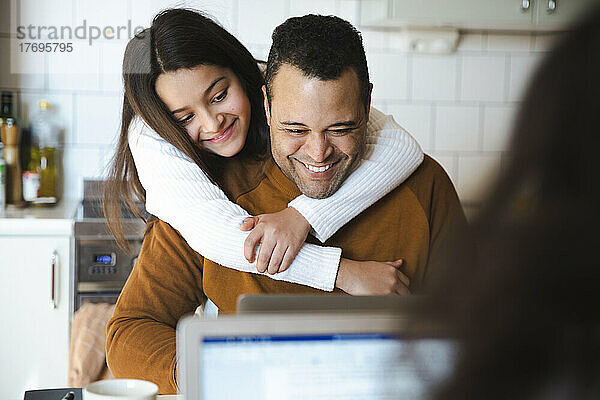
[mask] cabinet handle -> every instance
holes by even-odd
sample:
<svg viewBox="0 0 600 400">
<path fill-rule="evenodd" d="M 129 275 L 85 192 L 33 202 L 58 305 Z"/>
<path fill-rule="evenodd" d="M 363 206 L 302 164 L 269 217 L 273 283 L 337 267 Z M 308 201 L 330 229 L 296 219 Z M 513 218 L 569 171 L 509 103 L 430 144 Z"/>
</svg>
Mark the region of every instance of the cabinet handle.
<svg viewBox="0 0 600 400">
<path fill-rule="evenodd" d="M 555 12 L 557 8 L 557 0 L 548 0 L 548 3 L 546 11 L 547 14 L 551 14 Z"/>
<path fill-rule="evenodd" d="M 531 3 L 531 1 L 529 0 L 522 0 L 521 5 L 521 10 L 522 12 L 526 12 L 530 9 Z"/>
<path fill-rule="evenodd" d="M 51 287 L 50 308 L 54 310 L 57 306 L 56 285 L 56 275 L 58 267 L 58 254 L 55 249 L 52 254 L 51 261 Z"/>
</svg>

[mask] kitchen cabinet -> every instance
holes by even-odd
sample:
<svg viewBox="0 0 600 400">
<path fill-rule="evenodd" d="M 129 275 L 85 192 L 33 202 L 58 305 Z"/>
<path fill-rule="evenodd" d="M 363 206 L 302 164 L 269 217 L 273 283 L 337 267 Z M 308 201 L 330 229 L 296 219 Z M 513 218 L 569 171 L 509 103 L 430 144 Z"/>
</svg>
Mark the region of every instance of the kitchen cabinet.
<svg viewBox="0 0 600 400">
<path fill-rule="evenodd" d="M 551 30 L 559 30 L 582 16 L 587 10 L 591 10 L 594 5 L 598 5 L 600 1 L 596 0 L 538 0 L 537 15 L 537 25 L 544 29 Z"/>
<path fill-rule="evenodd" d="M 0 301 L 2 305 L 3 328 L 0 332 L 0 352 L 2 359 L 0 366 L 0 398 L 8 400 L 22 400 L 25 390 L 66 386 L 69 348 L 69 322 L 72 302 L 70 290 L 72 276 L 71 265 L 73 244 L 72 219 L 64 218 L 0 218 Z"/>
<path fill-rule="evenodd" d="M 548 31 L 565 29 L 571 23 L 587 10 L 599 4 L 600 0 L 458 0 L 451 1 L 445 0 L 367 0 L 361 2 L 360 25 L 368 27 L 448 27 L 466 30 L 534 31 Z"/>
</svg>

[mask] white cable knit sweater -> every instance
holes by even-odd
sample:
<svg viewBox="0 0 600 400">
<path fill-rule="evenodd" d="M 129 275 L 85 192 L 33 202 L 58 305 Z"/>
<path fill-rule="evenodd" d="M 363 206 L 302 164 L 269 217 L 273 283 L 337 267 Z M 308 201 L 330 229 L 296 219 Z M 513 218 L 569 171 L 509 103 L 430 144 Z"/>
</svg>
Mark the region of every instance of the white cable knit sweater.
<svg viewBox="0 0 600 400">
<path fill-rule="evenodd" d="M 257 273 L 255 263 L 249 263 L 243 256 L 244 241 L 248 233 L 239 230 L 240 223 L 250 215 L 238 205 L 229 201 L 223 191 L 212 183 L 201 169 L 182 152 L 163 139 L 138 117 L 132 123 L 129 130 L 129 145 L 132 152 L 140 180 L 146 191 L 146 210 L 176 228 L 191 247 L 203 256 L 223 266 L 246 272 Z M 324 242 L 341 227 L 384 196 L 410 176 L 423 160 L 423 153 L 417 142 L 390 117 L 372 108 L 367 128 L 366 150 L 360 163 L 334 195 L 324 199 L 314 199 L 301 195 L 288 204 L 297 209 L 312 226 L 315 237 Z M 273 279 L 302 284 L 326 291 L 333 291 L 342 249 L 305 243 L 287 271 L 273 275 L 263 274 Z"/>
</svg>

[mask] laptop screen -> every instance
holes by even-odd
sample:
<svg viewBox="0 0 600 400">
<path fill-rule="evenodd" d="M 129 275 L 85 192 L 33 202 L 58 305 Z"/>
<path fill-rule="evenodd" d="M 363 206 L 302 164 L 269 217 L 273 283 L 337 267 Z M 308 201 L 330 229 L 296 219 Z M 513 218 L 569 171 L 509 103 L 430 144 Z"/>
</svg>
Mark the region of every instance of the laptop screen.
<svg viewBox="0 0 600 400">
<path fill-rule="evenodd" d="M 405 340 L 396 336 L 344 334 L 345 335 L 205 337 L 199 359 L 201 364 L 202 398 L 207 400 L 238 399 L 285 400 L 308 399 L 426 399 L 433 388 L 447 377 L 451 369 L 456 350 L 454 345 L 448 339 L 429 339 Z"/>
</svg>

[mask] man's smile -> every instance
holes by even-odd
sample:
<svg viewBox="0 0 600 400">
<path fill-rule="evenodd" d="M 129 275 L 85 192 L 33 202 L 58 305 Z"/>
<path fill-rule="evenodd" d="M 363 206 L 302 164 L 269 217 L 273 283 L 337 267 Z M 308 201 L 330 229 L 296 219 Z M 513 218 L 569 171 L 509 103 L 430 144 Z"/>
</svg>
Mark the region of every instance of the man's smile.
<svg viewBox="0 0 600 400">
<path fill-rule="evenodd" d="M 316 178 L 323 178 L 328 177 L 335 172 L 334 171 L 339 164 L 339 160 L 325 164 L 318 165 L 312 164 L 297 159 L 293 159 L 303 166 L 304 171 L 311 177 Z"/>
</svg>

